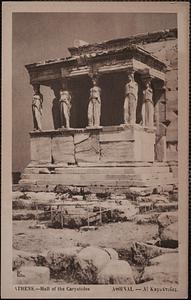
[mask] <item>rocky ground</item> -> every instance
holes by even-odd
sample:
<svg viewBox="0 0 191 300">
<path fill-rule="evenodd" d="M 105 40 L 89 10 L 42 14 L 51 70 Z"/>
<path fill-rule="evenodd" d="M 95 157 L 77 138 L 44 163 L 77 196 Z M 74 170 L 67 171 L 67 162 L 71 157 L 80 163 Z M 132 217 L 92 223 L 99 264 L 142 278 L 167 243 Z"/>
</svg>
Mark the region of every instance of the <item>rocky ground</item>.
<svg viewBox="0 0 191 300">
<path fill-rule="evenodd" d="M 13 274 L 15 283 L 49 283 L 56 282 L 62 284 L 66 282 L 74 283 L 125 284 L 142 284 L 147 281 L 156 284 L 178 284 L 178 221 L 177 212 L 178 206 L 177 189 L 171 191 L 154 194 L 144 190 L 130 194 L 116 195 L 112 194 L 102 195 L 83 195 L 79 193 L 65 193 L 61 192 L 51 193 L 13 192 Z M 93 218 L 89 228 L 87 224 L 87 208 L 84 203 L 93 202 L 88 211 L 89 216 L 94 215 L 98 210 L 98 216 L 102 215 L 102 225 L 98 219 Z M 60 225 L 61 221 L 57 205 L 62 202 L 68 204 L 64 212 L 63 229 Z M 50 221 L 50 207 L 44 204 L 54 204 L 52 223 Z M 75 216 L 73 212 L 79 209 L 81 216 Z"/>
</svg>

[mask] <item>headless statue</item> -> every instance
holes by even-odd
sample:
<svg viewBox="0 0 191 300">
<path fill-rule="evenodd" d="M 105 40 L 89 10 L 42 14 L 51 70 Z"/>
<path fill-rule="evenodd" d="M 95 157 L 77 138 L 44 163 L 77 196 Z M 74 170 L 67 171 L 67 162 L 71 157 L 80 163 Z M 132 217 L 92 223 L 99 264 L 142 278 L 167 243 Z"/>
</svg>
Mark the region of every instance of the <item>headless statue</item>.
<svg viewBox="0 0 191 300">
<path fill-rule="evenodd" d="M 35 93 L 32 100 L 32 110 L 33 116 L 34 130 L 37 130 L 42 131 L 42 126 L 41 122 L 42 116 L 42 109 L 43 97 L 41 93 L 37 94 Z"/>
<path fill-rule="evenodd" d="M 146 84 L 146 88 L 143 92 L 143 97 L 142 114 L 142 125 L 146 127 L 153 128 L 154 120 L 154 113 L 153 96 L 153 92 L 149 82 Z"/>
<path fill-rule="evenodd" d="M 59 98 L 60 106 L 60 115 L 61 127 L 64 127 L 64 123 L 65 121 L 66 128 L 70 128 L 70 119 L 71 101 L 71 96 L 69 92 L 70 91 L 65 90 L 61 90 L 60 93 L 60 100 Z"/>
<path fill-rule="evenodd" d="M 96 80 L 93 80 L 93 86 L 90 90 L 89 104 L 88 107 L 88 126 L 92 127 L 96 127 L 100 126 L 101 107 L 101 90 L 97 85 L 97 84 Z"/>
<path fill-rule="evenodd" d="M 124 111 L 124 123 L 127 124 L 132 124 L 132 125 L 136 123 L 136 111 L 138 95 L 138 84 L 135 82 L 133 73 L 132 75 L 131 73 L 129 76 L 128 74 L 128 81 L 126 85 L 125 86 L 125 92 Z"/>
</svg>

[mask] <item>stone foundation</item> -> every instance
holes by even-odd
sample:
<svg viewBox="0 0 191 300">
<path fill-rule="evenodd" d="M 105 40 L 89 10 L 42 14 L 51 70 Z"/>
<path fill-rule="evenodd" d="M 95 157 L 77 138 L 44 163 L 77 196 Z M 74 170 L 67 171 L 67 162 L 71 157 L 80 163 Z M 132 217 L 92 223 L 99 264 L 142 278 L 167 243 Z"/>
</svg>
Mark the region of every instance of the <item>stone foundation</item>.
<svg viewBox="0 0 191 300">
<path fill-rule="evenodd" d="M 123 125 L 119 126 L 110 126 L 102 128 L 94 128 L 62 130 L 39 132 L 31 132 L 31 162 L 24 171 L 19 185 L 27 190 L 48 190 L 53 190 L 58 185 L 67 186 L 90 187 L 102 187 L 121 188 L 125 189 L 131 187 L 152 187 L 175 184 L 175 180 L 169 170 L 169 166 L 164 162 L 158 163 L 154 162 L 154 153 L 155 131 L 144 128 L 138 125 L 130 126 Z"/>
</svg>

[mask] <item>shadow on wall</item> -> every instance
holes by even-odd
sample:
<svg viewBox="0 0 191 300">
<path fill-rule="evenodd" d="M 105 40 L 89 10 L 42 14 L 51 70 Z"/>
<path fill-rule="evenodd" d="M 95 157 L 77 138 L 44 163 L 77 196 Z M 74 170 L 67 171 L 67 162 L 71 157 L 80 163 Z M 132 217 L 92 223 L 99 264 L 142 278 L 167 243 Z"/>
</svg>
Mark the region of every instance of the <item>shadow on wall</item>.
<svg viewBox="0 0 191 300">
<path fill-rule="evenodd" d="M 12 183 L 14 184 L 18 184 L 18 183 L 21 178 L 21 172 L 12 172 Z"/>
</svg>

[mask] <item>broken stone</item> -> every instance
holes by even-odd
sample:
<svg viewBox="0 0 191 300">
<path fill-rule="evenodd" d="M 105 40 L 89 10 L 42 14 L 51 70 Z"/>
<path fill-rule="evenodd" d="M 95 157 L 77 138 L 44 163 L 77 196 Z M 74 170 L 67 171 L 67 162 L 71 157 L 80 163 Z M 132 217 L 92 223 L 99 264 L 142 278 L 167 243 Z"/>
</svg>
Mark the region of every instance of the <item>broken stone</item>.
<svg viewBox="0 0 191 300">
<path fill-rule="evenodd" d="M 159 214 L 160 213 L 150 213 L 148 214 L 137 215 L 133 218 L 133 222 L 134 221 L 138 224 L 157 224 L 158 220 L 157 221 Z"/>
<path fill-rule="evenodd" d="M 73 195 L 72 198 L 73 200 L 77 200 L 82 201 L 83 199 L 83 195 Z"/>
<path fill-rule="evenodd" d="M 178 215 L 177 211 L 175 212 L 169 212 L 160 214 L 158 218 L 158 222 L 159 228 L 160 228 L 164 229 L 163 228 L 168 226 L 169 225 L 178 221 Z"/>
<path fill-rule="evenodd" d="M 104 248 L 104 249 L 109 255 L 112 260 L 115 259 L 113 260 L 118 260 L 119 258 L 117 251 L 116 251 L 112 248 Z"/>
<path fill-rule="evenodd" d="M 46 257 L 46 261 L 48 266 L 49 266 L 51 273 L 51 275 L 57 278 L 61 278 L 65 275 L 71 276 L 75 270 L 74 267 L 74 258 L 78 253 L 81 249 L 81 247 L 69 247 L 65 248 L 59 248 L 53 249 L 47 252 Z"/>
<path fill-rule="evenodd" d="M 32 253 L 27 252 L 19 250 L 13 250 L 12 263 L 12 267 L 13 271 L 20 268 L 22 266 L 35 266 L 36 264 L 37 259 L 37 255 Z"/>
<path fill-rule="evenodd" d="M 160 212 L 173 211 L 178 209 L 178 203 L 176 202 L 171 202 L 167 203 L 156 203 L 154 204 L 154 208 L 155 210 Z"/>
<path fill-rule="evenodd" d="M 127 196 L 129 195 L 138 196 L 147 196 L 152 194 L 153 192 L 153 188 L 141 187 L 130 187 L 129 189 L 129 193 L 128 191 Z"/>
<path fill-rule="evenodd" d="M 79 281 L 85 283 L 96 283 L 97 281 L 97 275 L 109 261 L 111 259 L 109 254 L 103 249 L 97 247 L 91 246 L 90 246 L 85 248 L 78 253 L 77 258 L 75 265 L 77 266 L 76 275 Z"/>
<path fill-rule="evenodd" d="M 12 199 L 15 200 L 19 199 L 23 194 L 23 192 L 17 191 L 13 191 L 12 194 Z"/>
<path fill-rule="evenodd" d="M 98 283 L 101 284 L 135 284 L 131 267 L 127 261 L 117 260 L 111 260 L 100 272 L 98 275 Z"/>
<path fill-rule="evenodd" d="M 178 222 L 175 222 L 164 228 L 164 229 L 160 235 L 160 240 L 161 238 L 160 245 L 163 247 L 173 248 L 177 248 L 178 246 Z"/>
</svg>

